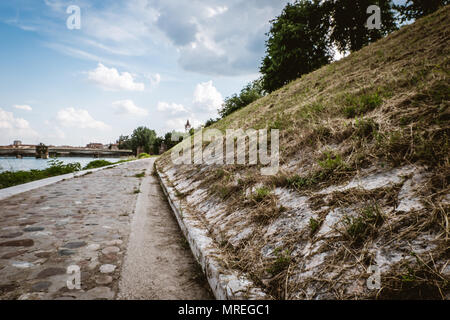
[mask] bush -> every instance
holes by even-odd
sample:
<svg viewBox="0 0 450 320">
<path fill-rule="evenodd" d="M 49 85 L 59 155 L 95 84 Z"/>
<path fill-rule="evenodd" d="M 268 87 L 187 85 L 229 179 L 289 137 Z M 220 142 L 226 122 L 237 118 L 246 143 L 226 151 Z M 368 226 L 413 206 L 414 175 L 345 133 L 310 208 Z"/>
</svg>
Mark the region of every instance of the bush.
<svg viewBox="0 0 450 320">
<path fill-rule="evenodd" d="M 150 155 L 146 153 L 142 153 L 138 155 L 138 158 L 141 159 L 150 158 Z"/>
<path fill-rule="evenodd" d="M 0 189 L 22 184 L 34 181 L 51 177 L 75 172 L 81 170 L 81 166 L 80 163 L 74 163 L 64 164 L 61 160 L 53 159 L 48 162 L 49 167 L 43 170 L 18 171 L 14 172 L 8 171 L 0 173 Z"/>
<path fill-rule="evenodd" d="M 89 162 L 83 169 L 85 170 L 98 168 L 110 165 L 114 164 L 113 163 L 105 160 L 96 160 Z"/>
<path fill-rule="evenodd" d="M 54 176 L 59 175 L 70 173 L 81 170 L 81 164 L 79 163 L 74 163 L 64 164 L 63 161 L 57 159 L 53 159 L 49 161 L 48 160 L 49 167 L 45 170 L 50 176 Z"/>
</svg>

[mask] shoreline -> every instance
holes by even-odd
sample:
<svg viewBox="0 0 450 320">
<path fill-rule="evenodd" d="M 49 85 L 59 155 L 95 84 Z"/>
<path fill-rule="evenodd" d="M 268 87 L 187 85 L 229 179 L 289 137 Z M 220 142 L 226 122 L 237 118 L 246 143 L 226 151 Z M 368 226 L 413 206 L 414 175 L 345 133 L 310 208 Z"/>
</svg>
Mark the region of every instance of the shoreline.
<svg viewBox="0 0 450 320">
<path fill-rule="evenodd" d="M 137 159 L 115 163 L 107 166 L 103 166 L 98 168 L 87 169 L 65 174 L 57 175 L 50 177 L 36 180 L 25 183 L 20 184 L 13 186 L 0 189 L 0 200 L 3 200 L 12 196 L 29 191 L 65 180 L 82 176 L 98 171 L 105 169 L 112 168 L 125 163 L 138 161 L 145 160 L 143 159 Z"/>
</svg>

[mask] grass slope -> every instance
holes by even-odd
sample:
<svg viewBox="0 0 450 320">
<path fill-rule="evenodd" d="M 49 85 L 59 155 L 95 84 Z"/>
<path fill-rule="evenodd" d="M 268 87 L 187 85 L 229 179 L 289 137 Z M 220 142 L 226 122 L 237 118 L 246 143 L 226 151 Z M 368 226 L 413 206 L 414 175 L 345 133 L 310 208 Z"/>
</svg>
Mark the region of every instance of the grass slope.
<svg viewBox="0 0 450 320">
<path fill-rule="evenodd" d="M 258 236 L 236 245 L 230 245 L 230 237 L 221 233 L 216 239 L 227 256 L 227 265 L 245 272 L 275 298 L 307 297 L 305 284 L 288 285 L 288 279 L 302 261 L 302 257 L 291 254 L 301 243 L 320 241 L 313 238 L 331 210 L 324 211 L 308 221 L 310 233 L 279 237 L 284 244 L 269 260 L 263 256 L 258 242 L 264 235 L 287 210 L 272 191 L 279 187 L 307 197 L 310 208 L 358 207 L 358 215 L 345 217 L 343 234 L 332 241 L 342 244 L 330 265 L 334 267 L 353 258 L 367 266 L 374 259 L 364 250 L 376 242 L 390 243 L 401 235 L 404 241 L 413 241 L 426 234 L 434 234 L 436 246 L 432 253 L 421 257 L 414 254 L 416 262 L 410 265 L 400 265 L 388 274 L 394 285 L 378 292 L 376 296 L 386 298 L 443 297 L 448 291 L 448 277 L 442 275 L 433 265 L 436 261 L 448 261 L 449 257 L 449 153 L 449 91 L 450 5 L 343 59 L 302 77 L 271 94 L 234 113 L 210 127 L 222 130 L 233 128 L 259 128 L 280 129 L 280 172 L 275 177 L 265 177 L 260 175 L 258 166 L 227 165 L 219 168 L 214 166 L 172 166 L 169 152 L 156 161 L 162 171 L 175 170 L 177 179 L 190 179 L 198 182 L 196 189 L 180 193 L 180 202 L 198 189 L 206 189 L 211 199 L 226 208 L 229 216 L 244 210 L 248 215 L 229 225 L 231 229 L 242 223 L 254 226 L 253 233 Z M 386 210 L 395 211 L 401 185 L 372 191 L 335 192 L 326 202 L 317 192 L 331 186 L 344 184 L 370 168 L 387 171 L 409 165 L 425 171 L 420 190 L 416 195 L 425 208 L 398 216 L 386 215 Z M 316 276 L 314 289 L 327 285 L 336 298 L 362 297 L 375 297 L 374 293 L 352 294 L 341 292 L 328 282 L 319 281 Z M 211 232 L 215 235 L 215 227 L 211 224 Z M 250 197 L 247 190 L 255 190 Z"/>
</svg>

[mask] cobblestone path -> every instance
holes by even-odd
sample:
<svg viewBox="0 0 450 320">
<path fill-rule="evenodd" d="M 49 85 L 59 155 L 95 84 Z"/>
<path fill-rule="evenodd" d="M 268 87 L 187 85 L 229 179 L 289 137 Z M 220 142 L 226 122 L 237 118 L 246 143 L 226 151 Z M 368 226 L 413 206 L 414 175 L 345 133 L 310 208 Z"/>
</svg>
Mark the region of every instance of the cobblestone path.
<svg viewBox="0 0 450 320">
<path fill-rule="evenodd" d="M 130 232 L 130 224 L 143 179 L 135 176 L 146 170 L 147 175 L 151 174 L 153 159 L 132 162 L 57 183 L 5 199 L 0 202 L 0 299 L 115 299 L 118 292 L 123 260 Z M 81 289 L 69 289 L 68 280 L 76 284 L 77 273 L 69 274 L 66 269 L 70 266 L 78 266 L 80 270 Z"/>
</svg>

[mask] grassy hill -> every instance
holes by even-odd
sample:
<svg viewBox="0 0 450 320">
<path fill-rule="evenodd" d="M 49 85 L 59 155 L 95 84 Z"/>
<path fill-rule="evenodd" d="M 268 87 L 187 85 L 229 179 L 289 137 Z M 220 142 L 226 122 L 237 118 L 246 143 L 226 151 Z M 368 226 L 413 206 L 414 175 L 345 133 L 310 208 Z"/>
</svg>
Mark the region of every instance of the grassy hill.
<svg viewBox="0 0 450 320">
<path fill-rule="evenodd" d="M 341 60 L 307 75 L 219 121 L 211 127 L 222 130 L 233 128 L 280 129 L 280 172 L 275 176 L 261 176 L 258 166 L 233 165 L 221 166 L 173 166 L 169 152 L 157 160 L 157 168 L 176 189 L 180 201 L 209 232 L 221 254 L 220 261 L 227 268 L 242 272 L 271 297 L 285 299 L 416 298 L 448 298 L 450 273 L 449 258 L 449 153 L 449 91 L 450 6 L 436 12 Z M 366 285 L 370 265 L 377 265 L 381 271 L 381 290 L 370 290 Z"/>
</svg>

